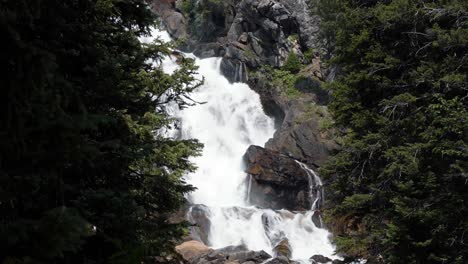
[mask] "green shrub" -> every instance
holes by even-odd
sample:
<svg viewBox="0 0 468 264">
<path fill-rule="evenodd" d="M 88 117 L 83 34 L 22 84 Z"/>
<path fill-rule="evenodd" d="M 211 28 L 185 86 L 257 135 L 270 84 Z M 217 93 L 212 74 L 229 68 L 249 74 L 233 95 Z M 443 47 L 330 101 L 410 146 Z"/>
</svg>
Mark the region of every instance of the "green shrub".
<svg viewBox="0 0 468 264">
<path fill-rule="evenodd" d="M 314 51 L 316 50 L 311 48 L 304 52 L 304 57 L 307 62 L 312 62 L 312 60 L 315 56 L 316 51 Z"/>
<path fill-rule="evenodd" d="M 302 64 L 299 58 L 295 53 L 291 52 L 288 57 L 283 67 L 282 66 L 283 70 L 289 71 L 289 72 L 294 74 L 299 72 L 301 68 Z"/>
</svg>

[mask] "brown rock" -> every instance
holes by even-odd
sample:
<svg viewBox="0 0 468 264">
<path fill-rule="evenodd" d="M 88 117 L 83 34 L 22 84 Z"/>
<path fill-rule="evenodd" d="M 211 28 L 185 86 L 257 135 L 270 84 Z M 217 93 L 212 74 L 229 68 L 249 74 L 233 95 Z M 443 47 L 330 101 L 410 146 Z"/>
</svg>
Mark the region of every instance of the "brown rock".
<svg viewBox="0 0 468 264">
<path fill-rule="evenodd" d="M 278 243 L 274 248 L 273 250 L 276 254 L 276 256 L 282 256 L 287 258 L 290 259 L 292 255 L 292 253 L 290 245 L 287 239 L 284 239 Z"/>
<path fill-rule="evenodd" d="M 191 241 L 185 242 L 180 245 L 176 246 L 176 250 L 184 259 L 188 261 L 192 261 L 208 253 L 213 252 L 213 249 L 211 249 L 201 242 L 193 240 Z"/>
<path fill-rule="evenodd" d="M 251 203 L 262 207 L 276 209 L 301 210 L 306 210 L 311 207 L 311 203 L 309 195 L 309 177 L 302 167 L 293 159 L 274 151 L 268 150 L 258 146 L 250 146 L 244 156 L 244 160 L 246 164 L 246 172 L 252 176 L 252 181 L 250 199 Z"/>
</svg>

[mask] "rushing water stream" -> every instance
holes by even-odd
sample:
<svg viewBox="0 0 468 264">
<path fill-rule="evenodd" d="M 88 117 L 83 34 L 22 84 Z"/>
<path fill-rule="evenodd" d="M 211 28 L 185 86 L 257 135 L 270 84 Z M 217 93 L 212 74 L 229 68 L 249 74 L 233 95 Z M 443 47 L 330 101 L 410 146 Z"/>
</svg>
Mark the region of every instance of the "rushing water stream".
<svg viewBox="0 0 468 264">
<path fill-rule="evenodd" d="M 203 155 L 192 159 L 199 168 L 195 173 L 187 175 L 187 182 L 198 188 L 187 197 L 192 204 L 203 204 L 210 223 L 208 242 L 209 247 L 217 248 L 242 244 L 253 250 L 263 250 L 274 256 L 273 249 L 277 243 L 285 239 L 289 242 L 292 252 L 292 258 L 298 260 L 307 260 L 313 255 L 318 254 L 333 258 L 334 248 L 329 239 L 329 232 L 316 226 L 312 220 L 312 216 L 323 200 L 323 195 L 320 178 L 304 164 L 299 163 L 309 176 L 312 206 L 311 210 L 303 213 L 295 213 L 284 210 L 261 209 L 249 204 L 249 196 L 251 179 L 244 171 L 242 157 L 249 145 L 263 146 L 267 140 L 274 135 L 274 121 L 264 114 L 258 95 L 245 84 L 239 83 L 230 84 L 220 72 L 220 58 L 194 59 L 199 68 L 198 73 L 205 78 L 204 84 L 191 94 L 191 98 L 199 102 L 207 102 L 181 110 L 174 107 L 169 109 L 172 115 L 180 121 L 180 130 L 171 132 L 181 138 L 195 138 L 204 144 Z M 178 67 L 172 59 L 166 58 L 162 64 L 163 69 L 169 73 Z M 162 32 L 154 33 L 168 40 L 167 34 Z"/>
</svg>

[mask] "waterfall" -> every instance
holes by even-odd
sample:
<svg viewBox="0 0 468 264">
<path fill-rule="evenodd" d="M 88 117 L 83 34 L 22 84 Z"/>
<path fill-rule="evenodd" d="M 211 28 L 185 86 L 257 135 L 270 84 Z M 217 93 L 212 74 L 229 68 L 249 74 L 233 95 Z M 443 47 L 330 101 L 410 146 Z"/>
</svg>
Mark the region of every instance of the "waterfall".
<svg viewBox="0 0 468 264">
<path fill-rule="evenodd" d="M 319 177 L 304 164 L 299 163 L 310 178 L 311 191 L 315 190 L 312 210 L 300 213 L 278 210 L 262 209 L 249 204 L 249 198 L 252 178 L 248 179 L 243 167 L 242 158 L 249 145 L 263 145 L 274 134 L 274 121 L 263 112 L 259 96 L 244 83 L 230 83 L 220 72 L 220 58 L 199 59 L 194 57 L 200 77 L 204 77 L 205 83 L 190 95 L 197 102 L 206 102 L 181 110 L 171 105 L 169 111 L 179 121 L 179 131 L 166 131 L 168 135 L 186 139 L 195 138 L 204 144 L 203 155 L 191 159 L 198 167 L 197 171 L 186 176 L 186 181 L 198 189 L 187 196 L 191 204 L 201 204 L 206 206 L 209 213 L 205 216 L 209 219 L 208 246 L 216 248 L 242 244 L 253 250 L 263 250 L 272 255 L 274 246 L 282 240 L 287 239 L 292 251 L 292 259 L 306 261 L 313 255 L 318 254 L 333 258 L 337 258 L 334 254 L 334 247 L 329 240 L 329 232 L 325 229 L 317 227 L 312 220 L 314 210 L 318 209 L 323 199 L 322 185 Z M 170 73 L 178 66 L 167 57 L 162 63 L 164 70 Z M 154 32 L 160 36 L 162 33 Z"/>
<path fill-rule="evenodd" d="M 320 209 L 324 201 L 324 196 L 323 185 L 321 180 L 316 173 L 305 164 L 301 162 L 297 161 L 296 161 L 307 174 L 308 175 L 309 183 L 309 194 L 311 202 L 311 211 L 314 211 Z"/>
<path fill-rule="evenodd" d="M 250 204 L 250 196 L 252 185 L 252 175 L 248 175 L 249 181 L 248 179 L 247 195 L 246 201 Z"/>
</svg>

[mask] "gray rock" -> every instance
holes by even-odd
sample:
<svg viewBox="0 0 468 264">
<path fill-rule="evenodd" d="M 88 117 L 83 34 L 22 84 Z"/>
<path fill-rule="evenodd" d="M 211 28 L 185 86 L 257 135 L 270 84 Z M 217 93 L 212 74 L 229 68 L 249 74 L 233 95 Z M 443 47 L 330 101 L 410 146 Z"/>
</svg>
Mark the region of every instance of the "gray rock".
<svg viewBox="0 0 468 264">
<path fill-rule="evenodd" d="M 279 256 L 279 257 L 274 258 L 266 262 L 265 264 L 290 264 L 291 262 L 288 258 L 283 256 Z"/>
<path fill-rule="evenodd" d="M 311 165 L 321 166 L 327 161 L 333 151 L 337 149 L 338 147 L 335 141 L 328 139 L 321 133 L 318 118 L 311 118 L 300 123 L 294 123 L 297 117 L 294 117 L 294 114 L 298 116 L 303 115 L 304 111 L 299 108 L 296 108 L 286 114 L 285 121 L 280 129 L 276 131 L 274 137 L 266 143 L 266 147 L 269 149 L 290 155 L 298 159 L 306 161 Z"/>
<path fill-rule="evenodd" d="M 245 31 L 244 33 L 242 33 L 239 37 L 238 41 L 243 44 L 248 44 L 249 36 Z"/>
<path fill-rule="evenodd" d="M 329 258 L 322 255 L 315 255 L 310 258 L 310 259 L 312 262 L 313 263 L 327 263 L 332 261 L 333 260 Z"/>
<path fill-rule="evenodd" d="M 232 246 L 228 246 L 220 249 L 215 250 L 215 252 L 221 253 L 224 254 L 230 254 L 240 252 L 248 251 L 248 248 L 244 245 L 236 245 L 238 246 L 233 245 Z"/>
<path fill-rule="evenodd" d="M 209 208 L 204 205 L 192 205 L 188 210 L 187 214 L 187 218 L 192 225 L 194 225 L 190 227 L 190 236 L 194 239 L 202 242 L 208 245 L 208 238 L 209 232 L 211 225 L 209 218 L 210 213 Z"/>
<path fill-rule="evenodd" d="M 262 250 L 263 251 L 242 251 L 228 254 L 227 259 L 228 260 L 235 261 L 239 261 L 237 262 L 241 263 L 249 261 L 252 261 L 256 263 L 260 263 L 272 257 L 269 254 Z"/>
<path fill-rule="evenodd" d="M 301 96 L 296 98 L 290 98 L 282 92 L 285 88 L 273 85 L 272 79 L 269 72 L 257 71 L 255 76 L 251 76 L 249 80 L 250 85 L 260 96 L 264 110 L 269 115 L 274 116 L 277 128 L 273 138 L 268 141 L 265 146 L 268 149 L 293 157 L 310 165 L 320 166 L 326 162 L 332 153 L 337 150 L 339 146 L 330 134 L 323 130 L 320 125 L 320 122 L 329 115 L 325 106 L 321 106 L 327 101 L 327 93 L 321 91 L 321 87 L 315 81 L 311 81 L 309 75 L 304 76 L 304 83 L 298 82 L 299 88 L 302 92 Z"/>
<path fill-rule="evenodd" d="M 316 226 L 320 228 L 324 228 L 325 227 L 322 219 L 322 213 L 320 209 L 319 210 L 315 210 L 313 215 L 312 216 L 312 220 L 315 225 Z"/>
<path fill-rule="evenodd" d="M 179 47 L 182 51 L 194 52 L 198 56 L 204 57 L 217 56 L 223 56 L 223 49 L 207 47 L 203 44 L 216 42 L 221 38 L 225 38 L 227 43 L 218 43 L 218 47 L 226 45 L 232 49 L 239 49 L 239 52 L 227 52 L 223 59 L 232 61 L 229 63 L 225 62 L 224 73 L 230 81 L 247 81 L 249 70 L 255 69 L 261 65 L 281 66 L 290 52 L 301 53 L 301 49 L 297 48 L 295 43 L 288 38 L 292 35 L 298 34 L 303 51 L 317 46 L 318 19 L 310 14 L 308 5 L 305 0 L 240 0 L 211 1 L 205 0 L 190 0 L 194 8 L 195 16 L 185 16 L 178 11 L 182 9 L 180 0 L 166 0 L 164 1 L 153 1 L 153 9 L 161 17 L 163 24 L 172 36 L 177 39 L 186 39 L 186 43 Z M 237 46 L 230 45 L 234 42 L 239 42 L 249 47 L 241 49 Z M 242 74 L 234 74 L 242 69 L 240 65 L 247 68 Z M 203 16 L 197 16 L 204 10 L 211 11 Z"/>
<path fill-rule="evenodd" d="M 193 54 L 202 59 L 205 58 L 219 56 L 224 52 L 224 47 L 218 42 L 212 42 L 208 43 L 202 43 L 198 45 L 194 46 Z"/>
<path fill-rule="evenodd" d="M 240 264 L 238 263 L 255 264 L 262 263 L 272 257 L 264 251 L 256 251 L 248 250 L 245 245 L 231 246 L 214 250 L 207 247 L 204 243 L 195 240 L 191 240 L 176 246 L 176 250 L 187 263 L 194 264 Z"/>
<path fill-rule="evenodd" d="M 187 38 L 187 27 L 186 20 L 182 14 L 174 9 L 175 5 L 175 0 L 165 0 L 163 1 L 153 1 L 151 5 L 153 10 L 160 18 L 164 26 L 168 32 L 171 36 L 177 39 L 182 38 Z"/>
<path fill-rule="evenodd" d="M 344 264 L 347 262 L 339 260 L 336 259 L 332 261 L 332 264 Z"/>
<path fill-rule="evenodd" d="M 187 38 L 186 21 L 182 14 L 178 12 L 170 12 L 164 19 L 166 28 L 170 35 L 176 39 Z"/>
<path fill-rule="evenodd" d="M 310 10 L 312 7 L 313 1 L 299 0 L 282 0 L 283 5 L 291 12 L 293 17 L 295 17 L 298 24 L 298 28 L 301 45 L 303 48 L 303 50 L 307 50 L 311 48 L 318 48 L 319 46 L 318 40 L 319 26 L 320 21 L 318 16 L 311 14 Z"/>
</svg>

